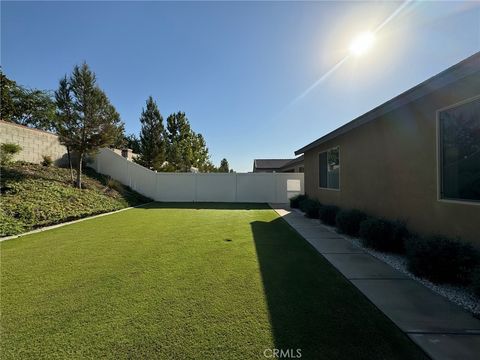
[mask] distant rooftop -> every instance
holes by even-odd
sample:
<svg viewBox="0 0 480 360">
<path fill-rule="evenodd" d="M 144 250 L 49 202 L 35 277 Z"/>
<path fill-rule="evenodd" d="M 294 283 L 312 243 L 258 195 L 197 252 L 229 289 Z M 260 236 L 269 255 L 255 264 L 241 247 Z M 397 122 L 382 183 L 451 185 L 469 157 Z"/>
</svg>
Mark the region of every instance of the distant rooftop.
<svg viewBox="0 0 480 360">
<path fill-rule="evenodd" d="M 286 159 L 255 159 L 253 168 L 257 170 L 281 170 L 287 167 L 292 165 L 303 161 L 303 155 L 296 158 Z"/>
<path fill-rule="evenodd" d="M 254 162 L 254 167 L 257 169 L 265 169 L 280 168 L 282 167 L 291 161 L 293 160 L 291 159 L 255 159 Z"/>
</svg>

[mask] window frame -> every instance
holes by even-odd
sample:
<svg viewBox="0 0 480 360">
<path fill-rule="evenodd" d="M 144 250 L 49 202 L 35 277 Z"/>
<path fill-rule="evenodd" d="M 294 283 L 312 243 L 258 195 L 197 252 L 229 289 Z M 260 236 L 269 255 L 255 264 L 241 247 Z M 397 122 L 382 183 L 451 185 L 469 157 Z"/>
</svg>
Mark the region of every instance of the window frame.
<svg viewBox="0 0 480 360">
<path fill-rule="evenodd" d="M 340 182 L 341 176 L 341 167 L 342 169 L 341 162 L 341 154 L 340 147 L 341 146 L 337 145 L 329 148 L 325 150 L 318 152 L 317 157 L 317 162 L 319 166 L 319 170 L 317 178 L 318 184 L 318 188 L 322 190 L 337 191 L 339 192 L 341 189 L 341 180 Z M 339 166 L 340 164 L 338 175 L 338 188 L 329 188 L 328 185 L 328 172 L 327 175 L 327 187 L 324 187 L 320 186 L 320 154 L 325 153 L 327 153 L 327 167 L 328 165 L 328 151 L 329 151 L 336 148 L 338 148 Z"/>
<path fill-rule="evenodd" d="M 440 121 L 440 113 L 446 110 L 448 110 L 480 99 L 480 94 L 475 96 L 471 97 L 436 110 L 436 119 L 435 123 L 436 127 L 436 149 L 437 191 L 437 201 L 447 203 L 469 205 L 480 206 L 480 201 L 472 200 L 460 199 L 446 198 L 442 197 L 442 165 L 443 161 L 442 156 L 442 143 Z"/>
</svg>

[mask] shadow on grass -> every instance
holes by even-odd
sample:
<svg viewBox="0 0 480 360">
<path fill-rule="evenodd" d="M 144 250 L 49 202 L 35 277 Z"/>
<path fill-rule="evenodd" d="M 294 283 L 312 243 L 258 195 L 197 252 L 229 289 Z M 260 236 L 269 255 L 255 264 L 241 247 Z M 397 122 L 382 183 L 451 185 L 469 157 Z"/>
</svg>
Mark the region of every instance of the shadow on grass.
<svg viewBox="0 0 480 360">
<path fill-rule="evenodd" d="M 290 356 L 295 355 L 296 349 L 301 349 L 303 359 L 424 359 L 424 354 L 398 329 L 375 308 L 318 253 L 281 218 L 268 222 L 258 221 L 252 222 L 251 226 L 273 333 L 276 349 L 291 350 Z"/>
<path fill-rule="evenodd" d="M 217 210 L 262 210 L 271 209 L 268 204 L 264 203 L 232 203 L 210 202 L 154 202 L 144 205 L 139 209 L 185 209 L 200 210 L 204 209 Z"/>
</svg>

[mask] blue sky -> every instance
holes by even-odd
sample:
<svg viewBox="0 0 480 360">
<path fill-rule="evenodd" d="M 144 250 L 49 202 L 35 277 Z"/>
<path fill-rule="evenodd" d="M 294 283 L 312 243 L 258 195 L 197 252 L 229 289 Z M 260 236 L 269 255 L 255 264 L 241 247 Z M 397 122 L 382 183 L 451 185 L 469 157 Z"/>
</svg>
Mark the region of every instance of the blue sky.
<svg viewBox="0 0 480 360">
<path fill-rule="evenodd" d="M 253 158 L 288 158 L 297 149 L 437 73 L 480 50 L 480 6 L 474 2 L 410 2 L 377 33 L 375 45 L 369 53 L 357 58 L 350 58 L 302 98 L 294 100 L 347 55 L 350 41 L 359 32 L 373 30 L 401 6 L 401 2 L 193 2 L 1 2 L 1 65 L 7 76 L 26 86 L 55 90 L 60 78 L 71 71 L 74 65 L 86 61 L 96 73 L 99 83 L 121 115 L 128 133 L 140 131 L 139 115 L 147 97 L 151 94 L 156 100 L 165 119 L 173 111 L 185 111 L 194 129 L 205 136 L 213 160 L 217 165 L 224 156 L 236 171 L 251 171 Z"/>
</svg>

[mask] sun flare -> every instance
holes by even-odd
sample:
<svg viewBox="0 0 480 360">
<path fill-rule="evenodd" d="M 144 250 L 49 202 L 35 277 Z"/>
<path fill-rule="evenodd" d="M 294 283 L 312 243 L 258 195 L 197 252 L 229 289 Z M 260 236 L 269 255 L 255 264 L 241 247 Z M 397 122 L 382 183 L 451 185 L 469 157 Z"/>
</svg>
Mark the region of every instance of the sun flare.
<svg viewBox="0 0 480 360">
<path fill-rule="evenodd" d="M 364 32 L 357 35 L 352 41 L 349 48 L 351 53 L 356 56 L 358 56 L 362 55 L 368 51 L 373 45 L 375 41 L 375 37 L 373 33 L 368 31 L 369 32 Z"/>
</svg>

